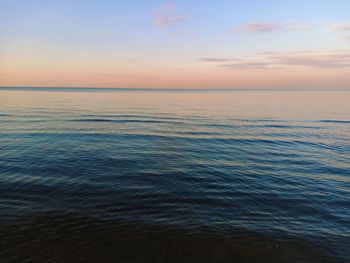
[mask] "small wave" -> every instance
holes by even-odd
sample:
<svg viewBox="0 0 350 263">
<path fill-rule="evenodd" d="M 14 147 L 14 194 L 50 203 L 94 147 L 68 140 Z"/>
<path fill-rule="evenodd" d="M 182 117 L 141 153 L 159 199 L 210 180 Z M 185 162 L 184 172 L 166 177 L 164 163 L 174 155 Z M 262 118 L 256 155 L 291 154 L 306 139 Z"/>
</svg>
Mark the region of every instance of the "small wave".
<svg viewBox="0 0 350 263">
<path fill-rule="evenodd" d="M 193 135 L 200 136 L 204 135 L 202 136 L 207 136 L 222 135 L 221 133 L 217 132 L 213 132 L 197 131 L 178 131 L 173 134 L 182 135 Z"/>
<path fill-rule="evenodd" d="M 90 114 L 83 114 L 79 116 L 83 118 L 83 119 L 87 118 L 98 119 L 102 118 L 103 119 L 107 119 L 111 118 L 116 119 L 147 119 L 174 120 L 184 120 L 189 118 L 179 117 L 162 116 L 154 115 L 149 115 L 129 114 L 123 114 L 119 115 L 109 114 L 100 115 Z"/>
<path fill-rule="evenodd" d="M 320 129 L 324 129 L 324 127 L 315 126 L 299 125 L 292 125 L 274 124 L 266 124 L 262 125 L 248 125 L 244 127 L 255 128 L 268 128 L 285 129 Z"/>
<path fill-rule="evenodd" d="M 49 122 L 49 120 L 27 120 L 11 119 L 8 119 L 4 120 L 0 120 L 0 123 L 34 123 Z"/>
<path fill-rule="evenodd" d="M 349 120 L 319 120 L 316 122 L 327 123 L 340 123 L 349 124 L 350 122 Z"/>
<path fill-rule="evenodd" d="M 244 122 L 283 122 L 282 120 L 272 119 L 231 119 L 229 120 Z"/>
<path fill-rule="evenodd" d="M 237 128 L 242 129 L 262 129 L 266 128 L 285 129 L 324 129 L 325 127 L 314 126 L 302 125 L 297 125 L 277 124 L 244 124 L 244 125 L 237 123 L 229 124 L 209 123 L 197 123 L 196 125 L 204 127 L 216 128 L 229 129 Z"/>
<path fill-rule="evenodd" d="M 106 119 L 100 118 L 102 119 L 79 119 L 69 120 L 72 122 L 101 122 L 120 123 L 153 123 L 160 124 L 164 123 L 169 124 L 181 124 L 181 122 L 172 121 L 160 120 L 147 120 L 129 119 Z"/>
<path fill-rule="evenodd" d="M 136 139 L 141 140 L 145 139 L 149 140 L 178 140 L 194 142 L 211 143 L 215 144 L 219 143 L 235 145 L 258 145 L 260 146 L 265 145 L 284 146 L 288 147 L 297 145 L 301 145 L 316 148 L 321 148 L 330 150 L 334 150 L 336 146 L 318 142 L 313 142 L 305 140 L 291 140 L 273 139 L 251 138 L 230 137 L 214 136 L 195 137 L 177 134 L 171 134 L 163 135 L 159 134 L 137 133 L 130 134 L 118 133 L 86 133 L 82 132 L 78 133 L 66 132 L 67 133 L 44 132 L 22 132 L 18 134 L 14 133 L 1 133 L 1 136 L 6 137 L 16 137 L 25 138 L 38 137 L 67 138 L 78 138 L 82 139 L 86 138 L 105 139 L 114 139 L 118 140 L 125 139 Z"/>
</svg>

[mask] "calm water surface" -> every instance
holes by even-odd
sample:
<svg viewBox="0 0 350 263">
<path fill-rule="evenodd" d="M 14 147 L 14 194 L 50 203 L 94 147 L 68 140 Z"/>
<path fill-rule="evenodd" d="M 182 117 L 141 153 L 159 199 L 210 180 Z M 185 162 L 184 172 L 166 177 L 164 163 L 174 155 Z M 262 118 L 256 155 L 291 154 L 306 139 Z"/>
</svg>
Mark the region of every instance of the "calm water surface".
<svg viewBox="0 0 350 263">
<path fill-rule="evenodd" d="M 219 91 L 215 92 L 141 91 L 99 92 L 95 90 L 16 91 L 0 90 L 0 262 L 350 262 L 350 92 L 325 92 Z"/>
</svg>

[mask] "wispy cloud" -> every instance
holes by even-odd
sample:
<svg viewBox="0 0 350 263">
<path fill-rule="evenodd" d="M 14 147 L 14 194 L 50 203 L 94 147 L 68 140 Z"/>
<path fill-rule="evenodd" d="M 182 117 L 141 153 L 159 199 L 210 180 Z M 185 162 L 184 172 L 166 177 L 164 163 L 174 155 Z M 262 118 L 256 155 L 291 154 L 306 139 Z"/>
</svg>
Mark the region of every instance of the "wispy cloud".
<svg viewBox="0 0 350 263">
<path fill-rule="evenodd" d="M 309 32 L 314 30 L 316 29 L 312 26 L 304 24 L 289 24 L 286 28 L 287 30 L 294 31 Z"/>
<path fill-rule="evenodd" d="M 270 61 L 270 63 L 274 64 L 290 66 L 303 66 L 317 68 L 343 68 L 350 67 L 350 51 L 343 52 L 335 51 L 315 51 L 313 52 L 311 51 L 306 53 L 304 52 L 296 52 L 276 53 L 264 58 Z"/>
<path fill-rule="evenodd" d="M 156 16 L 154 20 L 155 25 L 161 28 L 164 28 L 169 29 L 173 27 L 176 24 L 183 21 L 187 20 L 187 17 L 183 16 L 173 16 L 169 17 L 161 16 Z"/>
<path fill-rule="evenodd" d="M 326 29 L 329 31 L 337 32 L 341 31 L 343 32 L 350 31 L 350 23 L 327 23 L 326 25 Z"/>
<path fill-rule="evenodd" d="M 159 7 L 157 13 L 154 17 L 154 23 L 158 28 L 167 29 L 173 29 L 176 25 L 189 19 L 189 17 L 185 15 L 179 13 L 179 12 L 175 4 L 171 3 L 166 3 Z"/>
<path fill-rule="evenodd" d="M 204 58 L 200 58 L 199 60 L 205 62 L 212 63 L 216 63 L 220 66 L 226 68 L 238 70 L 257 69 L 265 69 L 270 66 L 269 63 L 263 62 L 259 62 L 256 60 L 249 58 L 245 58 L 241 59 L 237 58 L 233 58 L 213 57 L 208 57 Z"/>
<path fill-rule="evenodd" d="M 266 62 L 248 61 L 242 61 L 244 62 L 235 63 L 231 63 L 219 65 L 222 67 L 234 70 L 249 70 L 254 69 L 252 70 L 261 69 L 267 69 L 271 67 L 271 65 L 270 64 Z"/>
<path fill-rule="evenodd" d="M 224 58 L 216 57 L 206 57 L 198 59 L 201 61 L 208 62 L 225 62 L 240 61 L 239 59 Z"/>
<path fill-rule="evenodd" d="M 279 69 L 291 67 L 325 68 L 331 69 L 340 68 L 350 68 L 350 50 L 334 51 L 301 51 L 279 52 L 267 52 L 257 53 L 250 57 L 236 58 L 201 58 L 198 60 L 210 63 L 212 63 L 218 66 L 236 70 L 250 70 L 273 69 Z"/>
<path fill-rule="evenodd" d="M 159 77 L 150 76 L 142 75 L 133 74 L 121 73 L 92 73 L 93 75 L 105 77 L 112 78 L 122 78 L 131 79 L 150 80 L 159 79 Z"/>
<path fill-rule="evenodd" d="M 322 23 L 325 30 L 329 32 L 338 34 L 338 38 L 343 40 L 350 41 L 350 35 L 339 35 L 339 34 L 343 33 L 347 33 L 350 32 L 350 22 L 337 23 L 333 23 L 325 22 L 326 23 Z"/>
<path fill-rule="evenodd" d="M 281 23 L 273 22 L 264 22 L 262 23 L 249 23 L 241 25 L 239 28 L 240 31 L 246 33 L 258 33 L 269 32 L 279 30 L 283 28 L 283 26 Z"/>
<path fill-rule="evenodd" d="M 301 31 L 305 32 L 312 31 L 315 29 L 313 26 L 301 23 L 291 22 L 259 22 L 255 23 L 249 23 L 239 26 L 238 31 L 245 33 L 262 33 L 278 31 Z"/>
</svg>

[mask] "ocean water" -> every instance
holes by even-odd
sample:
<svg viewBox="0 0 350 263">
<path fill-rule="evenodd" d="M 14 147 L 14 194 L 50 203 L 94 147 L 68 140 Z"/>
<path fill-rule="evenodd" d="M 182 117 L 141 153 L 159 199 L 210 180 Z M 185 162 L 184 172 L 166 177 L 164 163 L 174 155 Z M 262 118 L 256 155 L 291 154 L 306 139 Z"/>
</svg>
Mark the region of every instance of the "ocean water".
<svg viewBox="0 0 350 263">
<path fill-rule="evenodd" d="M 0 97 L 0 262 L 254 262 L 350 262 L 350 92 L 282 91 L 175 91 L 68 89 L 43 89 L 17 90 L 1 89 Z"/>
</svg>

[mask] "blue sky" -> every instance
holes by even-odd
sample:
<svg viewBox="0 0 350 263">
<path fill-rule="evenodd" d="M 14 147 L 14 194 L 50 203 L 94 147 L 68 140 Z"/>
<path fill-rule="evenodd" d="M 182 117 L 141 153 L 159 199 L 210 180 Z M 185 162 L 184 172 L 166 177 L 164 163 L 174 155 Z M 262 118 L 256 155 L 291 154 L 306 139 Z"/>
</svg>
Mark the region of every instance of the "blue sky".
<svg viewBox="0 0 350 263">
<path fill-rule="evenodd" d="M 350 66 L 344 58 L 350 59 L 349 53 L 350 37 L 350 1 L 340 0 L 279 1 L 275 0 L 263 1 L 166 1 L 147 0 L 130 1 L 64 0 L 60 1 L 6 0 L 0 2 L 0 54 L 3 58 L 0 64 L 0 85 L 7 85 L 133 87 L 240 87 L 256 88 L 263 87 L 289 88 L 295 85 L 299 87 L 346 88 L 350 86 L 349 72 Z"/>
</svg>

